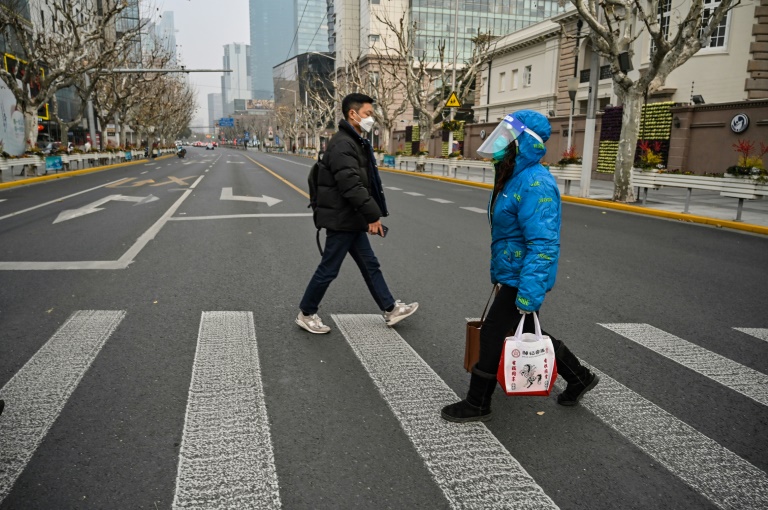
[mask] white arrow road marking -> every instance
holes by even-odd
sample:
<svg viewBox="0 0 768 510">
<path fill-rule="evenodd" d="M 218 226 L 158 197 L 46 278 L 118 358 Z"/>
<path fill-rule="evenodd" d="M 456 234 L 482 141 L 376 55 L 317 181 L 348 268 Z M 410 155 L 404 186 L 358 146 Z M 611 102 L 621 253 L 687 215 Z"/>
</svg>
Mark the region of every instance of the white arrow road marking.
<svg viewBox="0 0 768 510">
<path fill-rule="evenodd" d="M 202 312 L 190 387 L 179 459 L 173 508 L 204 508 L 217 509 L 240 508 L 278 509 L 281 505 L 277 474 L 261 375 L 260 364 L 252 312 L 220 312 Z"/>
<path fill-rule="evenodd" d="M 455 203 L 453 202 L 448 200 L 437 198 L 431 198 L 430 201 L 433 201 L 442 204 L 446 204 Z"/>
<path fill-rule="evenodd" d="M 110 195 L 78 209 L 66 210 L 60 213 L 55 221 L 53 222 L 54 224 L 83 216 L 103 210 L 103 208 L 99 207 L 110 201 L 115 201 L 134 202 L 138 205 L 160 200 L 158 198 L 152 195 L 145 197 L 133 197 L 121 195 Z"/>
<path fill-rule="evenodd" d="M 475 207 L 461 207 L 461 209 L 466 210 L 472 212 L 484 214 L 488 213 L 487 212 L 487 210 Z"/>
<path fill-rule="evenodd" d="M 600 324 L 601 326 L 649 349 L 679 364 L 715 381 L 764 405 L 768 405 L 768 376 L 671 334 L 647 324 L 637 323 L 621 323 L 617 324 Z"/>
<path fill-rule="evenodd" d="M 732 328 L 741 332 L 762 340 L 768 341 L 768 328 Z"/>
<path fill-rule="evenodd" d="M 0 502 L 4 499 L 44 438 L 88 369 L 106 342 L 125 316 L 125 311 L 78 311 L 71 316 L 48 341 L 0 390 L 0 397 L 6 401 L 6 407 L 0 423 Z"/>
<path fill-rule="evenodd" d="M 266 203 L 270 207 L 279 203 L 283 201 L 282 200 L 270 197 L 264 195 L 261 197 L 237 196 L 233 196 L 233 188 L 222 188 L 222 192 L 219 200 L 227 200 Z"/>
<path fill-rule="evenodd" d="M 480 422 L 463 424 L 449 423 L 440 417 L 440 407 L 461 400 L 396 331 L 386 326 L 380 315 L 332 315 L 334 320 L 399 422 L 449 503 L 449 508 L 523 508 L 535 510 L 558 508 L 536 482 L 488 429 Z"/>
</svg>

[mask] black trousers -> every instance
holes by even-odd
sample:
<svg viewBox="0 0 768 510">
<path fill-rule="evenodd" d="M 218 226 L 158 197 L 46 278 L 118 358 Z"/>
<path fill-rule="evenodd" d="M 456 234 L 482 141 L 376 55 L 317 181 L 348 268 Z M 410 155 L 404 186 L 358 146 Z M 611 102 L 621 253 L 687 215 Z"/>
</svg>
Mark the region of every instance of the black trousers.
<svg viewBox="0 0 768 510">
<path fill-rule="evenodd" d="M 497 373 L 505 338 L 511 335 L 517 327 L 522 316 L 518 311 L 515 303 L 518 289 L 502 285 L 491 306 L 481 330 L 480 356 L 477 365 L 478 370 L 488 373 Z M 532 314 L 525 314 L 524 332 L 532 333 L 536 330 Z M 550 337 L 556 353 L 562 342 L 546 332 L 541 333 Z"/>
</svg>

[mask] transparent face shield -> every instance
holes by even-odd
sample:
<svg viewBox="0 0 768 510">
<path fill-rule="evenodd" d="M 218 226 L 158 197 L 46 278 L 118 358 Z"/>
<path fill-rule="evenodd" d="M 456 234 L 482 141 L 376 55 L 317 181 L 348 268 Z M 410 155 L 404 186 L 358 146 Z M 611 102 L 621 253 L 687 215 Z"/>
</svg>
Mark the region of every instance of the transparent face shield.
<svg viewBox="0 0 768 510">
<path fill-rule="evenodd" d="M 543 144 L 543 141 L 539 135 L 528 128 L 511 114 L 505 117 L 487 138 L 477 151 L 478 156 L 485 158 L 493 158 L 507 147 L 511 143 L 519 137 L 524 132 L 529 134 Z"/>
</svg>

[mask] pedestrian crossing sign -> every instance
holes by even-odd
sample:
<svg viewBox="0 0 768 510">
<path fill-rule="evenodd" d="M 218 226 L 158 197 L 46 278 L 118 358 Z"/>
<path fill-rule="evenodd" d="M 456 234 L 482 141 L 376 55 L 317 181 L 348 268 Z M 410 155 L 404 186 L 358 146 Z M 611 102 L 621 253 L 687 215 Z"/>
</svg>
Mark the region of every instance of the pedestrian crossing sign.
<svg viewBox="0 0 768 510">
<path fill-rule="evenodd" d="M 445 105 L 446 108 L 459 108 L 462 106 L 455 92 L 452 92 L 448 100 Z"/>
</svg>

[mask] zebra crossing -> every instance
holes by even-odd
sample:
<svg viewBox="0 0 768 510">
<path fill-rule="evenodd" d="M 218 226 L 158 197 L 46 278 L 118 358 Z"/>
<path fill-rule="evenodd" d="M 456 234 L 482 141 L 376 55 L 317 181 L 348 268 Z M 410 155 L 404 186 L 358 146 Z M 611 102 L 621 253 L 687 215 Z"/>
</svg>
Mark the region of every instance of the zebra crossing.
<svg viewBox="0 0 768 510">
<path fill-rule="evenodd" d="M 177 466 L 172 508 L 253 508 L 276 509 L 282 507 L 280 482 L 269 419 L 270 401 L 265 397 L 259 348 L 259 328 L 251 311 L 202 311 L 200 319 Z M 457 424 L 442 421 L 438 409 L 459 397 L 395 329 L 386 327 L 380 315 L 337 315 L 332 320 L 384 400 L 446 500 L 435 505 L 453 508 L 558 508 L 556 501 L 483 423 Z M 768 476 L 766 472 L 597 368 L 590 367 L 601 376 L 601 383 L 581 401 L 582 406 L 604 424 L 718 508 L 768 509 Z M 72 396 L 87 371 L 129 312 L 102 310 L 76 311 L 0 390 L 7 407 L 0 420 L 0 504 L 4 500 Z M 691 370 L 761 404 L 768 405 L 766 394 L 767 376 L 648 324 L 600 323 L 602 327 L 678 364 L 681 370 Z M 733 327 L 739 332 L 763 341 L 764 329 Z M 712 363 L 727 367 L 728 378 L 711 369 Z"/>
</svg>

